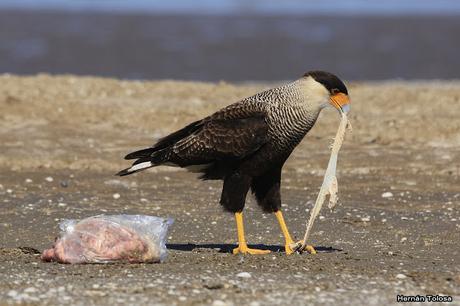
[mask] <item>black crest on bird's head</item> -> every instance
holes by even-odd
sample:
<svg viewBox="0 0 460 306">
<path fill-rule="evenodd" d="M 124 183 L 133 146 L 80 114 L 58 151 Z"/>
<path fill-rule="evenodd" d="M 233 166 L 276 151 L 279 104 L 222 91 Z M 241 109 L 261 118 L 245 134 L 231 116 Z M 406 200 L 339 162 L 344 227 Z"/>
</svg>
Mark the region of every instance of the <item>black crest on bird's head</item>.
<svg viewBox="0 0 460 306">
<path fill-rule="evenodd" d="M 333 95 L 337 93 L 343 93 L 347 95 L 348 95 L 348 91 L 345 85 L 338 77 L 331 73 L 323 71 L 310 71 L 306 73 L 305 72 L 304 77 L 306 77 L 311 76 L 313 79 L 320 83 L 324 85 L 331 95 Z"/>
</svg>

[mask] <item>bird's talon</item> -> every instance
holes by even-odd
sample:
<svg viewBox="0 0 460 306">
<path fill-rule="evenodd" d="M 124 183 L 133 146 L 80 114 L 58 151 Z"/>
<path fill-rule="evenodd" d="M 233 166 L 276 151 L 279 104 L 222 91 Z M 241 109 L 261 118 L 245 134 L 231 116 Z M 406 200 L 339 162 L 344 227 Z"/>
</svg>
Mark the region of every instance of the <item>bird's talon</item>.
<svg viewBox="0 0 460 306">
<path fill-rule="evenodd" d="M 308 246 L 305 246 L 305 250 L 311 254 L 317 254 L 317 253 L 314 247 L 310 245 L 306 245 Z"/>
<path fill-rule="evenodd" d="M 289 248 L 293 251 L 291 252 L 296 252 L 300 254 L 306 251 L 311 254 L 317 254 L 317 253 L 314 247 L 310 245 L 306 245 L 305 247 L 302 247 L 302 241 L 298 241 L 298 242 L 289 244 Z"/>
<path fill-rule="evenodd" d="M 292 242 L 288 245 L 290 250 L 293 252 L 297 252 L 299 253 L 301 246 L 300 240 L 299 242 Z"/>
<path fill-rule="evenodd" d="M 286 255 L 290 255 L 296 252 L 297 244 L 292 241 L 293 240 L 287 240 L 285 246 L 285 251 Z"/>
</svg>

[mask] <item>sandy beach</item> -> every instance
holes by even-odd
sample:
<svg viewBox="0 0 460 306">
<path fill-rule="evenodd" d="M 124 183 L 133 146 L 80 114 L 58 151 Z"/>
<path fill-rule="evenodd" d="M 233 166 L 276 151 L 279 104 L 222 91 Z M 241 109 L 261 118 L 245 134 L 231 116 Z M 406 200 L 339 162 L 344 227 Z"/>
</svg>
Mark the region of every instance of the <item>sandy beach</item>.
<svg viewBox="0 0 460 306">
<path fill-rule="evenodd" d="M 144 147 L 187 123 L 212 113 L 222 107 L 277 83 L 247 83 L 243 84 L 165 81 L 124 81 L 106 78 L 39 75 L 25 77 L 5 74 L 0 76 L 0 207 L 0 299 L 1 303 L 96 305 L 110 304 L 219 305 L 331 304 L 370 305 L 396 304 L 396 294 L 443 294 L 453 296 L 455 304 L 460 302 L 460 142 L 460 81 L 407 82 L 403 81 L 355 82 L 348 85 L 353 105 L 350 117 L 354 131 L 347 136 L 339 157 L 338 173 L 340 202 L 335 211 L 323 210 L 314 228 L 311 241 L 320 250 L 317 255 L 284 255 L 282 237 L 274 216 L 262 213 L 250 196 L 246 206 L 246 224 L 249 243 L 272 249 L 272 253 L 265 256 L 234 256 L 228 252 L 237 243 L 233 216 L 222 212 L 219 203 L 221 182 L 200 182 L 195 175 L 176 168 L 160 167 L 125 178 L 114 177 L 115 173 L 130 164 L 121 158 L 132 150 Z M 58 223 L 65 218 L 81 218 L 101 213 L 112 214 L 126 213 L 149 214 L 176 219 L 168 238 L 169 257 L 164 264 L 65 265 L 41 262 L 37 253 L 50 246 L 59 232 Z M 337 111 L 329 109 L 322 113 L 316 125 L 293 154 L 284 168 L 282 184 L 283 208 L 289 227 L 298 239 L 303 235 L 305 223 L 316 197 L 329 156 L 328 147 L 339 123 Z"/>
</svg>

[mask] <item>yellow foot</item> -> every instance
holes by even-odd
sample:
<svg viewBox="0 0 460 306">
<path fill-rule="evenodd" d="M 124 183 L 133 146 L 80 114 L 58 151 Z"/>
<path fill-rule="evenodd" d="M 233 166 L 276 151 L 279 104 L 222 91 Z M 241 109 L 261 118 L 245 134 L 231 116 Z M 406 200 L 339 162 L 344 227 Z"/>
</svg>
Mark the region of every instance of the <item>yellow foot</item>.
<svg viewBox="0 0 460 306">
<path fill-rule="evenodd" d="M 271 252 L 270 250 L 252 249 L 250 248 L 246 245 L 241 245 L 236 248 L 233 249 L 233 254 L 249 254 L 254 255 L 267 254 Z"/>
<path fill-rule="evenodd" d="M 285 251 L 286 255 L 289 255 L 294 253 L 295 251 L 295 249 L 291 247 L 291 245 L 295 245 L 295 243 L 291 240 L 287 241 L 286 242 L 285 247 Z"/>
<path fill-rule="evenodd" d="M 311 254 L 317 254 L 316 250 L 315 249 L 312 245 L 306 245 L 304 249 L 305 250 Z"/>
<path fill-rule="evenodd" d="M 299 241 L 295 243 L 287 243 L 285 249 L 286 247 L 286 254 L 288 254 L 288 255 L 293 253 L 296 252 L 302 253 L 302 252 L 306 251 L 311 254 L 317 254 L 317 253 L 313 246 L 309 245 L 307 245 L 303 248 L 302 249 L 300 248 L 302 243 L 302 241 Z"/>
</svg>

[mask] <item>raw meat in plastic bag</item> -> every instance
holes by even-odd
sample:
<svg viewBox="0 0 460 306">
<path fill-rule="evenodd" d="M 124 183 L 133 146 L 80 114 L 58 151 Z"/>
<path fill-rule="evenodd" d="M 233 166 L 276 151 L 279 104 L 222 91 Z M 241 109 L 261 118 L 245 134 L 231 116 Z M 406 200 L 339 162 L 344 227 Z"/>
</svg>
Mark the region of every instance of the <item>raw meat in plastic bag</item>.
<svg viewBox="0 0 460 306">
<path fill-rule="evenodd" d="M 74 220 L 66 220 L 60 223 L 61 234 L 54 244 L 52 248 L 44 251 L 41 258 L 45 261 L 56 261 L 62 263 L 102 263 L 119 262 L 144 263 L 161 262 L 166 258 L 167 252 L 165 243 L 167 231 L 173 220 L 143 215 L 98 215 L 78 221 Z"/>
</svg>

